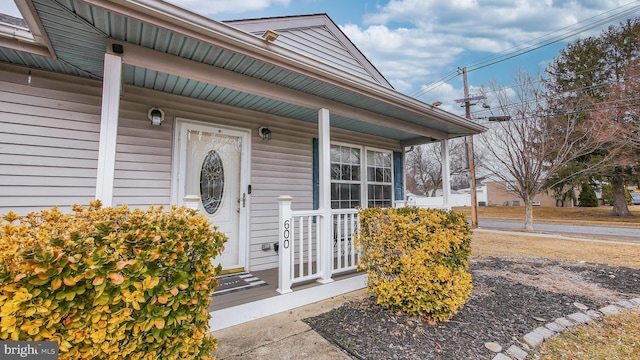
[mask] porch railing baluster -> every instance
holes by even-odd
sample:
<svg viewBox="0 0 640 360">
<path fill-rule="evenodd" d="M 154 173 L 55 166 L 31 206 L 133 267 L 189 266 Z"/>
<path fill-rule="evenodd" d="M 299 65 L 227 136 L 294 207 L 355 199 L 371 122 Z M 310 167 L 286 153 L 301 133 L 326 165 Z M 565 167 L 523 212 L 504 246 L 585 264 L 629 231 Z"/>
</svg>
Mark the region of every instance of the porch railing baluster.
<svg viewBox="0 0 640 360">
<path fill-rule="evenodd" d="M 301 277 L 305 276 L 304 269 L 304 263 L 305 259 L 304 252 L 304 217 L 298 217 L 299 230 L 299 237 L 296 242 L 299 251 L 298 258 L 298 276 L 296 277 Z"/>
<path fill-rule="evenodd" d="M 306 223 L 308 224 L 307 229 L 307 247 L 308 251 L 307 260 L 307 274 L 312 274 L 313 272 L 314 252 L 313 248 L 312 227 L 312 216 L 307 216 L 306 219 Z"/>
</svg>

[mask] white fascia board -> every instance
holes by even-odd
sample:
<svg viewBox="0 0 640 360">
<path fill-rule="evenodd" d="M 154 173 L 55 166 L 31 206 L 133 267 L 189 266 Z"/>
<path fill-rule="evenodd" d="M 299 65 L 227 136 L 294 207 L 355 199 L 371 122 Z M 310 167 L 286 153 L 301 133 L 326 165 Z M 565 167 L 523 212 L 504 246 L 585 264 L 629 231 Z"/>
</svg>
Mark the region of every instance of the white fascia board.
<svg viewBox="0 0 640 360">
<path fill-rule="evenodd" d="M 406 110 L 426 115 L 437 121 L 456 125 L 473 132 L 479 133 L 485 131 L 485 127 L 462 117 L 445 111 L 371 81 L 356 76 L 282 47 L 275 42 L 271 43 L 259 37 L 228 25 L 191 12 L 177 6 L 159 0 L 81 0 L 87 3 L 176 32 L 259 60 L 353 91 Z"/>
<path fill-rule="evenodd" d="M 31 0 L 15 0 L 16 5 L 24 19 L 30 31 L 32 39 L 38 44 L 47 48 L 48 52 L 45 56 L 52 57 L 55 61 L 56 56 L 52 46 L 41 22 L 38 16 L 34 6 Z"/>
<path fill-rule="evenodd" d="M 319 28 L 323 27 L 327 29 L 363 67 L 371 76 L 381 83 L 385 84 L 385 87 L 392 88 L 392 85 L 388 81 L 364 55 L 332 20 L 327 14 L 312 14 L 310 15 L 298 15 L 253 19 L 224 21 L 224 23 L 234 26 L 238 26 L 243 30 L 254 34 L 262 30 L 266 27 L 277 32 L 284 30 L 285 31 L 300 29 Z"/>
<path fill-rule="evenodd" d="M 31 33 L 28 29 L 3 23 L 0 23 L 0 36 L 14 39 L 20 41 L 30 43 L 35 43 L 35 39 Z"/>
<path fill-rule="evenodd" d="M 33 39 L 24 38 L 21 34 L 16 34 L 10 30 L 6 31 L 4 24 L 0 24 L 0 46 L 15 50 L 29 53 L 42 56 L 48 57 L 52 56 L 47 48 L 36 43 Z"/>
</svg>

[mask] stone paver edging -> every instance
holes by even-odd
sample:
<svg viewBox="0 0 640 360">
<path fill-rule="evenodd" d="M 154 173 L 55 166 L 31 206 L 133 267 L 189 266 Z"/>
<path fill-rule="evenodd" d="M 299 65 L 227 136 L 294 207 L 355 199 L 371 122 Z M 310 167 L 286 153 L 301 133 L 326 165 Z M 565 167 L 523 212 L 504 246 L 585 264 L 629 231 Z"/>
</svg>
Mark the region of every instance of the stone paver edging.
<svg viewBox="0 0 640 360">
<path fill-rule="evenodd" d="M 597 310 L 590 309 L 585 305 L 578 303 L 573 303 L 580 311 L 554 320 L 543 327 L 538 327 L 524 336 L 519 346 L 513 345 L 506 350 L 498 353 L 491 360 L 525 360 L 532 349 L 540 345 L 546 340 L 570 328 L 588 323 L 606 316 L 619 314 L 623 311 L 629 309 L 640 308 L 640 298 L 633 298 L 635 299 L 620 301 L 615 303 L 601 308 Z"/>
</svg>

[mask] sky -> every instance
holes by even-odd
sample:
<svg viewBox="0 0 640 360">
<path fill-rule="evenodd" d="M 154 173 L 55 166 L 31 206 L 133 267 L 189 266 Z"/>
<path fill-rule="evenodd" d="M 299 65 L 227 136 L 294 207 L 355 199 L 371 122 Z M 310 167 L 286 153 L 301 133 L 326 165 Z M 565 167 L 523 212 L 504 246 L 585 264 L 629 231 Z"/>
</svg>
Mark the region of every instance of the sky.
<svg viewBox="0 0 640 360">
<path fill-rule="evenodd" d="M 493 80 L 502 86 L 509 88 L 518 68 L 534 75 L 542 73 L 547 65 L 569 41 L 590 36 L 596 36 L 606 27 L 618 24 L 626 19 L 640 16 L 640 1 L 620 0 L 373 0 L 169 0 L 174 4 L 215 20 L 226 20 L 307 14 L 326 13 L 398 91 L 430 103 L 440 101 L 443 109 L 462 115 L 463 109 L 453 100 L 463 98 L 463 84 L 459 69 L 466 66 L 471 97 L 478 94 L 479 88 L 488 85 Z M 20 17 L 11 0 L 0 0 L 0 12 Z"/>
</svg>

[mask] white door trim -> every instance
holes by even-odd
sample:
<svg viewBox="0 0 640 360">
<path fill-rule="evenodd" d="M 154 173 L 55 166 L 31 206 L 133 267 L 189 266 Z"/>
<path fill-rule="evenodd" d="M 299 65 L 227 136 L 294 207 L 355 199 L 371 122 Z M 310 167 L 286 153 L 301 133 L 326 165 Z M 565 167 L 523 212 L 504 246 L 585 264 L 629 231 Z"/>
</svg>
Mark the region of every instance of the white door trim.
<svg viewBox="0 0 640 360">
<path fill-rule="evenodd" d="M 240 193 L 245 195 L 245 201 L 244 206 L 240 206 L 238 235 L 239 239 L 239 265 L 249 271 L 249 247 L 250 235 L 249 231 L 250 221 L 249 216 L 250 212 L 251 196 L 247 193 L 251 171 L 250 162 L 251 154 L 251 130 L 186 119 L 176 117 L 174 124 L 173 158 L 172 165 L 172 190 L 171 203 L 179 206 L 184 205 L 184 201 L 181 196 L 181 188 L 184 184 L 186 164 L 181 163 L 182 156 L 181 152 L 186 150 L 183 137 L 183 131 L 185 127 L 207 131 L 214 129 L 222 131 L 221 133 L 234 136 L 238 136 L 242 138 L 242 152 L 240 168 L 241 169 L 240 184 Z"/>
</svg>

